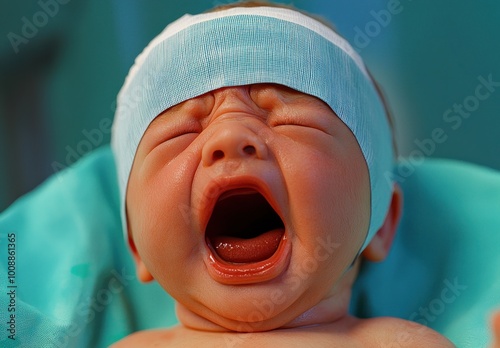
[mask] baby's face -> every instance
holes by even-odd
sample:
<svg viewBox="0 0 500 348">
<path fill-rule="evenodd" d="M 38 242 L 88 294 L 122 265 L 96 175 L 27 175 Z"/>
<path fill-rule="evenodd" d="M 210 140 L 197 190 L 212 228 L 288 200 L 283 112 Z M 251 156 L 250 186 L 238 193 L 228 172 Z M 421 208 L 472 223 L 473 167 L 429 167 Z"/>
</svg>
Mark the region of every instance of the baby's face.
<svg viewBox="0 0 500 348">
<path fill-rule="evenodd" d="M 251 322 L 254 329 L 265 330 L 285 325 L 332 294 L 333 287 L 350 264 L 363 243 L 368 228 L 370 213 L 370 191 L 368 169 L 356 139 L 345 125 L 326 104 L 316 98 L 279 85 L 260 84 L 220 89 L 187 101 L 169 109 L 155 119 L 144 134 L 136 154 L 129 181 L 126 200 L 129 229 L 137 251 L 139 261 L 164 288 L 187 309 L 219 325 L 234 330 L 242 330 L 241 322 Z"/>
</svg>

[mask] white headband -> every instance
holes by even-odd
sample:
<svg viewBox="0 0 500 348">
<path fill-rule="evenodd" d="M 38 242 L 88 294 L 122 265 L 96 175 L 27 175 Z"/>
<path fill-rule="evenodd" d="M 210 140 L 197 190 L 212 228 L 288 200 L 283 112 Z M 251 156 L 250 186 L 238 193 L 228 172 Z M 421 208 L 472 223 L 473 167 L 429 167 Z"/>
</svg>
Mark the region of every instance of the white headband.
<svg viewBox="0 0 500 348">
<path fill-rule="evenodd" d="M 384 174 L 392 170 L 393 154 L 391 133 L 384 107 L 360 57 L 346 41 L 332 30 L 316 20 L 293 10 L 270 7 L 238 8 L 193 16 L 186 15 L 171 24 L 147 46 L 137 58 L 118 96 L 118 102 L 112 132 L 112 148 L 116 158 L 123 226 L 126 234 L 125 203 L 126 189 L 134 157 L 140 141 L 151 121 L 165 110 L 181 102 L 222 87 L 264 83 L 277 83 L 316 97 L 327 103 L 350 129 L 358 141 L 369 169 L 371 192 L 371 215 L 370 226 L 362 250 L 366 247 L 384 221 L 391 200 L 392 188 L 384 178 Z"/>
</svg>

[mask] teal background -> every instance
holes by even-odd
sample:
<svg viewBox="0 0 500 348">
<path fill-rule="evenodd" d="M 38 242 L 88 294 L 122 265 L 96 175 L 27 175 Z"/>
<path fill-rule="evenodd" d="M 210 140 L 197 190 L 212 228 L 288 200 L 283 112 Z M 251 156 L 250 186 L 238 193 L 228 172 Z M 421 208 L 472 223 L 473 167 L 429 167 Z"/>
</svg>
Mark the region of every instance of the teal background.
<svg viewBox="0 0 500 348">
<path fill-rule="evenodd" d="M 0 0 L 0 211 L 24 193 L 32 189 L 48 176 L 72 163 L 88 151 L 109 142 L 109 123 L 113 116 L 116 95 L 134 59 L 148 42 L 170 22 L 187 12 L 196 13 L 229 1 L 196 1 L 182 2 L 151 0 L 136 1 L 130 0 L 58 0 L 22 1 Z M 458 128 L 443 119 L 443 114 L 455 104 L 462 104 L 467 97 L 474 95 L 480 76 L 500 82 L 500 2 L 492 0 L 471 1 L 389 0 L 298 1 L 293 2 L 298 7 L 321 15 L 334 23 L 341 34 L 354 44 L 385 91 L 394 114 L 399 155 L 409 156 L 415 166 L 423 161 L 422 152 L 415 142 L 430 138 L 436 128 L 442 128 L 447 140 L 427 148 L 425 156 L 460 159 L 500 169 L 500 87 L 479 103 Z M 17 54 L 9 38 L 14 34 L 21 35 L 26 22 L 40 24 L 28 42 L 19 44 Z M 383 17 L 390 8 L 398 8 L 398 13 Z M 367 36 L 360 46 L 360 35 L 361 31 Z M 52 4 L 48 13 L 43 8 L 44 4 Z"/>
</svg>

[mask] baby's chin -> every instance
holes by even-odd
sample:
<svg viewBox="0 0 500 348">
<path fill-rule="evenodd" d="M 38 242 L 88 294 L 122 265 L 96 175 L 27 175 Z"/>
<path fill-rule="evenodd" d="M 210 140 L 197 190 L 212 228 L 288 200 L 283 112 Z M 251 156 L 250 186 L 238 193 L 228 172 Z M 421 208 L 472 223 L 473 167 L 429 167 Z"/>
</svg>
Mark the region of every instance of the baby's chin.
<svg viewBox="0 0 500 348">
<path fill-rule="evenodd" d="M 217 332 L 247 332 L 245 333 L 268 331 L 283 328 L 291 327 L 298 316 L 293 314 L 292 312 L 288 313 L 282 312 L 280 313 L 264 312 L 274 310 L 270 307 L 264 308 L 270 304 L 265 304 L 260 308 L 256 307 L 250 310 L 235 311 L 241 313 L 240 318 L 233 318 L 233 313 L 221 310 L 216 312 L 208 311 L 201 311 L 199 315 L 191 311 L 182 305 L 177 304 L 177 315 L 181 324 L 187 327 L 198 330 Z"/>
<path fill-rule="evenodd" d="M 304 282 L 297 288 L 293 288 L 290 283 L 266 284 L 240 286 L 230 286 L 224 285 L 213 288 L 206 287 L 206 293 L 198 299 L 183 298 L 177 305 L 177 314 L 180 321 L 184 326 L 199 330 L 212 331 L 256 332 L 310 325 L 315 325 L 333 321 L 346 315 L 348 307 L 350 288 L 342 286 L 330 291 L 320 287 L 321 279 L 316 282 Z M 337 293 L 337 289 L 348 290 L 347 294 Z"/>
<path fill-rule="evenodd" d="M 285 326 L 280 321 L 275 318 L 268 318 L 262 321 L 253 322 L 251 321 L 245 321 L 244 316 L 239 320 L 237 320 L 225 317 L 223 312 L 217 312 L 219 313 L 201 311 L 200 315 L 196 314 L 180 304 L 177 304 L 177 315 L 179 320 L 182 325 L 192 329 L 204 331 L 217 332 L 246 332 L 248 333 L 274 330 Z M 250 317 L 245 320 L 252 320 L 252 318 Z"/>
<path fill-rule="evenodd" d="M 285 326 L 304 311 L 303 307 L 305 303 L 300 306 L 296 304 L 302 302 L 300 297 L 296 299 L 297 294 L 284 294 L 280 291 L 267 291 L 263 289 L 256 290 L 254 286 L 247 286 L 246 290 L 241 288 L 236 291 L 218 291 L 219 295 L 209 299 L 210 296 L 204 296 L 203 302 L 195 301 L 177 304 L 177 314 L 180 321 L 185 326 L 197 329 L 213 331 L 228 331 L 247 332 L 266 331 L 276 329 Z M 255 289 L 247 289 L 253 287 Z"/>
<path fill-rule="evenodd" d="M 195 312 L 177 302 L 177 315 L 181 324 L 191 329 L 214 332 L 243 332 L 247 333 L 268 331 L 282 329 L 296 328 L 315 325 L 329 324 L 348 316 L 347 305 L 335 306 L 330 299 L 325 299 L 307 309 L 305 299 L 298 299 L 298 304 L 285 304 L 279 307 L 269 299 L 265 299 L 261 302 L 245 303 L 242 300 L 237 307 L 224 306 L 216 311 L 207 309 Z"/>
</svg>

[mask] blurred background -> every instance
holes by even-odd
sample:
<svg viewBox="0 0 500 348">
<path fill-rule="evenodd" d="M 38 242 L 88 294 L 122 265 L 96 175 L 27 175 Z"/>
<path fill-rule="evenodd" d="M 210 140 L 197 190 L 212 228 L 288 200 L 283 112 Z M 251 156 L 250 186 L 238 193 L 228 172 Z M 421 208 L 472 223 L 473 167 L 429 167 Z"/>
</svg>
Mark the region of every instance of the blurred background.
<svg viewBox="0 0 500 348">
<path fill-rule="evenodd" d="M 70 165 L 93 149 L 109 143 L 116 96 L 133 61 L 149 41 L 169 23 L 185 13 L 198 13 L 230 1 L 195 0 L 182 2 L 161 0 L 26 0 L 20 1 L 0 0 L 0 211 L 48 177 Z M 297 0 L 281 2 L 321 15 L 335 24 L 338 30 L 353 44 L 383 87 L 393 111 L 396 125 L 396 136 L 400 156 L 406 156 L 412 165 L 419 165 L 426 157 L 444 157 L 472 162 L 500 170 L 500 20 L 500 2 L 495 0 L 470 1 L 392 0 Z"/>
</svg>

